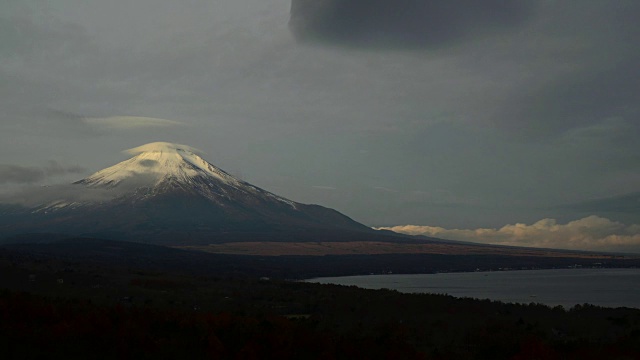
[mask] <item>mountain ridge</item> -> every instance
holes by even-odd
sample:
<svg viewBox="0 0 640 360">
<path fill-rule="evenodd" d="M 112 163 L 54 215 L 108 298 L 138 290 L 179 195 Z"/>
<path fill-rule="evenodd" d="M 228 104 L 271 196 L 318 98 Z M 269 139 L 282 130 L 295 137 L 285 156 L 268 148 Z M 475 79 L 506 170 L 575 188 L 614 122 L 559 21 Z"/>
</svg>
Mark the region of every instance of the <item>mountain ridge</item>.
<svg viewBox="0 0 640 360">
<path fill-rule="evenodd" d="M 334 210 L 317 205 L 298 203 L 272 193 L 235 177 L 203 159 L 197 149 L 184 145 L 162 142 L 156 142 L 128 150 L 131 158 L 99 171 L 67 187 L 68 192 L 33 206 L 23 206 L 20 211 L 13 208 L 12 219 L 19 219 L 10 224 L 0 225 L 0 233 L 11 235 L 28 232 L 52 232 L 86 236 L 103 236 L 108 238 L 150 242 L 205 243 L 209 241 L 221 241 L 239 236 L 243 238 L 284 239 L 292 237 L 312 241 L 315 237 L 313 233 L 351 232 L 370 233 L 375 231 Z M 47 193 L 55 193 L 56 188 Z"/>
</svg>

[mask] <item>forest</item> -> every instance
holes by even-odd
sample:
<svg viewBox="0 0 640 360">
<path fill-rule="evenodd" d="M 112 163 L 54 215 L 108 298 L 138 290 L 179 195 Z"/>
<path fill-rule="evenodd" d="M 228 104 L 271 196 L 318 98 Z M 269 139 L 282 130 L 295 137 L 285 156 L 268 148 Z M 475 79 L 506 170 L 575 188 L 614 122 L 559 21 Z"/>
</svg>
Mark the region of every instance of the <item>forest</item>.
<svg viewBox="0 0 640 360">
<path fill-rule="evenodd" d="M 490 300 L 461 299 L 439 294 L 405 294 L 390 290 L 371 290 L 333 285 L 325 285 L 243 274 L 237 268 L 211 273 L 144 266 L 146 262 L 99 262 L 96 257 L 72 258 L 0 248 L 0 347 L 4 349 L 5 359 L 68 358 L 115 358 L 318 359 L 630 359 L 640 358 L 640 310 L 628 308 L 611 309 L 584 304 L 567 309 L 539 304 L 507 304 Z"/>
</svg>

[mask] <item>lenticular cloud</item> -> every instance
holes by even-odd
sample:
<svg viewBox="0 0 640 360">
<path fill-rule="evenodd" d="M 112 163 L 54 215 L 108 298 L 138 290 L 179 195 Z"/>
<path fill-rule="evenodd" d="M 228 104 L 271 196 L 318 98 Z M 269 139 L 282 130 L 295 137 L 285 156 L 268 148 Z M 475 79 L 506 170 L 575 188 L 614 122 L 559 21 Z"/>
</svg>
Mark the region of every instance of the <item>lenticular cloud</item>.
<svg viewBox="0 0 640 360">
<path fill-rule="evenodd" d="M 144 117 L 128 116 L 112 116 L 114 117 L 98 118 L 86 118 L 82 120 L 87 124 L 99 128 L 118 130 L 127 130 L 144 128 L 171 127 L 183 125 L 182 123 L 177 121 L 164 119 Z"/>
</svg>

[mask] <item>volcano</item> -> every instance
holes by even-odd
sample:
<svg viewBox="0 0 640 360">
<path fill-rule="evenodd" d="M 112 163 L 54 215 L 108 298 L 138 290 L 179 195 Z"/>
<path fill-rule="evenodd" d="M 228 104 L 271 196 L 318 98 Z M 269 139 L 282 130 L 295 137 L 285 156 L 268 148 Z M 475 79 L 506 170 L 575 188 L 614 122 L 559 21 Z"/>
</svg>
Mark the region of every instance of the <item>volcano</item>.
<svg viewBox="0 0 640 360">
<path fill-rule="evenodd" d="M 96 237 L 172 245 L 190 245 L 237 241 L 332 241 L 349 240 L 354 234 L 373 233 L 371 229 L 332 209 L 316 205 L 301 204 L 277 195 L 241 180 L 206 161 L 198 150 L 188 146 L 164 142 L 155 142 L 126 151 L 133 157 L 69 185 L 42 189 L 29 204 L 5 206 L 1 213 L 0 234 L 6 236 L 29 233 L 49 233 Z"/>
</svg>

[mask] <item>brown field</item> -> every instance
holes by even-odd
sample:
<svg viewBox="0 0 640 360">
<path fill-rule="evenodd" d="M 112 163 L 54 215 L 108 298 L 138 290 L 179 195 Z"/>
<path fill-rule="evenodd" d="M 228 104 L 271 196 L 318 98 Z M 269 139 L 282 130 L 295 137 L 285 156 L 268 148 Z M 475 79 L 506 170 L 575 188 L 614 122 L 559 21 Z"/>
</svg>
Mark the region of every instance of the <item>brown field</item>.
<svg viewBox="0 0 640 360">
<path fill-rule="evenodd" d="M 235 242 L 197 246 L 188 246 L 178 247 L 183 249 L 204 251 L 209 253 L 247 255 L 277 256 L 288 255 L 303 255 L 320 256 L 324 255 L 395 254 L 431 254 L 454 255 L 496 255 L 585 258 L 603 259 L 614 258 L 615 256 L 608 254 L 569 252 L 546 249 L 515 248 L 496 246 L 481 246 L 461 244 L 449 244 L 439 243 L 427 244 L 423 243 L 409 244 L 369 241 L 354 241 L 352 242 Z"/>
</svg>

